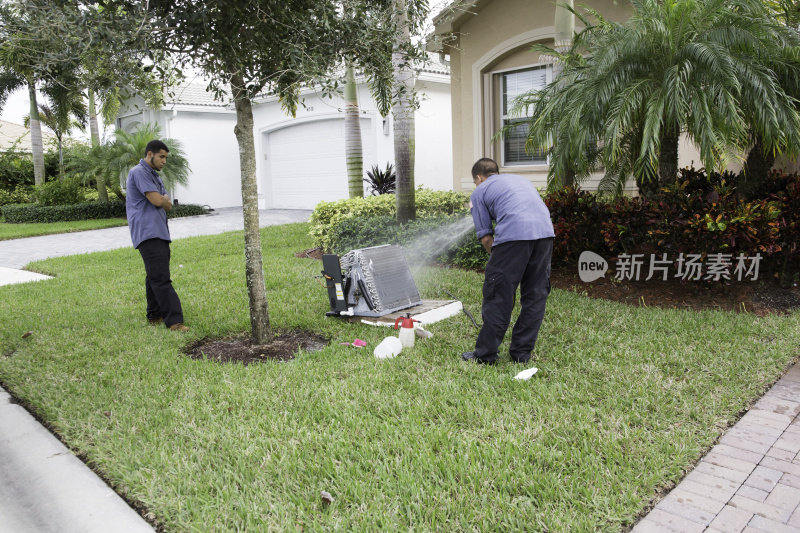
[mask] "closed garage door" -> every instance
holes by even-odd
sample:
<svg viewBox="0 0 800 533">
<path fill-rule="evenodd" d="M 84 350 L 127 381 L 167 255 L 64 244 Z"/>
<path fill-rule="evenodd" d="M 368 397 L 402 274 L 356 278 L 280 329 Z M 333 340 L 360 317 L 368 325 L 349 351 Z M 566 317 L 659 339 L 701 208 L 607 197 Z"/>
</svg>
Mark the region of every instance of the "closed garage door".
<svg viewBox="0 0 800 533">
<path fill-rule="evenodd" d="M 287 127 L 266 134 L 267 162 L 264 189 L 267 193 L 266 204 L 272 208 L 299 209 L 313 209 L 318 202 L 348 198 L 343 118 L 327 120 L 308 122 Z M 370 119 L 361 119 L 361 126 L 365 167 L 369 168 L 366 163 L 372 160 L 373 147 L 369 141 L 374 136 L 370 134 Z"/>
</svg>

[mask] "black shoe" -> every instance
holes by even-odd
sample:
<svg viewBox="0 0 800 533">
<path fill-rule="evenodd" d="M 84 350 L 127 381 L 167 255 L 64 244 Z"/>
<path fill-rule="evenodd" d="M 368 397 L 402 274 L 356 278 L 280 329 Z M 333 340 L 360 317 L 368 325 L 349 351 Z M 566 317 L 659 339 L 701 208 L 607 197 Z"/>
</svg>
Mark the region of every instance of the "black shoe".
<svg viewBox="0 0 800 533">
<path fill-rule="evenodd" d="M 480 359 L 475 356 L 475 351 L 467 352 L 462 353 L 461 357 L 463 361 L 471 361 L 477 364 L 481 364 L 494 365 L 497 361 L 485 361 Z"/>
</svg>

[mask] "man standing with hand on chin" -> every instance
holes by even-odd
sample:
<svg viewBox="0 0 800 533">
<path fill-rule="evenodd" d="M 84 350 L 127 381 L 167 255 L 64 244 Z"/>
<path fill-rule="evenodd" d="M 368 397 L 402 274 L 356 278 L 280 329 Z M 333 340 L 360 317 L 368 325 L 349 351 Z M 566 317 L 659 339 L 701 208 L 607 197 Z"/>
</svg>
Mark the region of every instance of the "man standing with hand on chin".
<svg viewBox="0 0 800 533">
<path fill-rule="evenodd" d="M 130 170 L 127 180 L 126 208 L 128 223 L 134 248 L 138 249 L 143 259 L 146 273 L 145 281 L 147 306 L 146 311 L 148 321 L 152 326 L 163 322 L 169 330 L 185 332 L 190 330 L 183 323 L 183 314 L 180 300 L 172 285 L 169 268 L 170 260 L 170 235 L 167 220 L 167 213 L 172 207 L 172 202 L 158 173 L 165 165 L 170 150 L 161 140 L 152 140 L 147 144 L 144 157 L 137 166 Z"/>
<path fill-rule="evenodd" d="M 484 364 L 494 364 L 498 358 L 498 349 L 508 328 L 515 301 L 517 287 L 521 286 L 520 293 L 521 311 L 513 329 L 509 350 L 512 362 L 527 363 L 531 356 L 545 312 L 546 301 L 550 291 L 550 276 L 554 231 L 549 211 L 532 183 L 523 177 L 511 174 L 500 174 L 497 162 L 488 158 L 481 158 L 472 167 L 472 176 L 476 187 L 471 196 L 470 205 L 477 236 L 490 255 L 485 271 L 482 312 L 483 325 L 477 339 L 474 351 L 462 353 L 462 360 Z M 492 228 L 492 221 L 496 221 L 496 228 Z"/>
</svg>

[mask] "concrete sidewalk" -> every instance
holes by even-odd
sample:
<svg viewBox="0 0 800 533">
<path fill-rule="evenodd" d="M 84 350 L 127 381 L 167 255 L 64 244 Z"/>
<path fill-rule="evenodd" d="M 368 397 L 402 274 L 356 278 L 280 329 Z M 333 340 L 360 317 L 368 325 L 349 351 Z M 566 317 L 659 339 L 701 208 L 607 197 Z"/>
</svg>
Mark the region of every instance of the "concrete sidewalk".
<svg viewBox="0 0 800 533">
<path fill-rule="evenodd" d="M 679 532 L 683 533 L 702 532 L 725 533 L 754 532 L 765 533 L 800 532 L 800 363 L 783 376 L 720 440 L 695 468 L 634 527 L 633 533 Z"/>
<path fill-rule="evenodd" d="M 12 403 L 7 392 L 0 387 L 0 491 L 0 533 L 106 533 L 110 531 L 121 533 L 153 533 L 153 528 L 95 474 L 23 408 Z"/>
<path fill-rule="evenodd" d="M 0 533 L 124 533 L 153 532 L 152 527 L 55 437 L 20 406 L 13 403 L 8 393 L 0 387 Z M 12 240 L 0 241 L 0 285 L 39 280 L 47 277 L 20 269 L 30 262 L 53 257 L 95 252 L 131 246 L 128 226 L 106 229 Z M 169 222 L 172 240 L 193 236 L 216 234 L 243 229 L 242 208 L 216 210 L 212 215 L 174 219 Z M 269 210 L 260 212 L 260 225 L 267 226 L 306 221 L 311 211 L 291 210 Z"/>
<path fill-rule="evenodd" d="M 112 228 L 0 241 L 0 266 L 15 269 L 21 269 L 29 263 L 47 258 L 109 250 L 132 246 L 128 226 Z M 171 219 L 169 223 L 170 233 L 173 240 L 187 237 L 216 234 L 243 229 L 243 218 L 241 208 L 222 208 L 208 215 Z M 263 210 L 259 212 L 261 227 L 307 221 L 311 212 L 306 210 Z"/>
</svg>

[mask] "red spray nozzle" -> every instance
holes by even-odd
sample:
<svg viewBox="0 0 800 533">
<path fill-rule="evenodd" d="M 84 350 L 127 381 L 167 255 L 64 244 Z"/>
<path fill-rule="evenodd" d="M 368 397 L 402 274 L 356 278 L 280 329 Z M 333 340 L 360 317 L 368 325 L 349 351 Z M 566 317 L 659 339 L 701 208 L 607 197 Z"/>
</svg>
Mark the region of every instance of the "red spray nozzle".
<svg viewBox="0 0 800 533">
<path fill-rule="evenodd" d="M 412 319 L 409 312 L 406 317 L 398 317 L 395 322 L 394 329 L 398 329 L 399 327 L 406 328 L 414 328 L 414 322 L 421 322 L 418 320 Z M 403 323 L 400 325 L 401 321 Z"/>
</svg>

